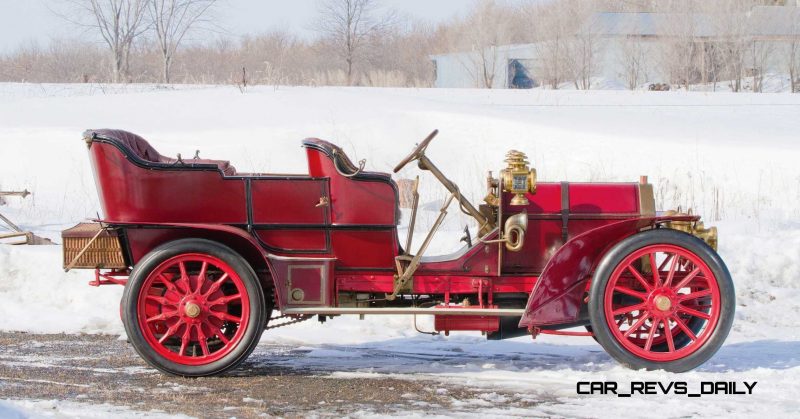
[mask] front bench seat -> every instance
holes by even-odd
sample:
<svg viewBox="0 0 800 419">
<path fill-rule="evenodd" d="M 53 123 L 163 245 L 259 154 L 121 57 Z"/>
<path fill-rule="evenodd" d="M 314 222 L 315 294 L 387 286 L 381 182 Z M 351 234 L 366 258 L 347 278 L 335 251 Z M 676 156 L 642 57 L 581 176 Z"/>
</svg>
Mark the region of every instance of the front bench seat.
<svg viewBox="0 0 800 419">
<path fill-rule="evenodd" d="M 113 141 L 121 145 L 130 151 L 134 155 L 147 162 L 174 165 L 178 168 L 181 167 L 177 159 L 170 158 L 162 155 L 145 140 L 142 137 L 128 131 L 112 129 L 98 129 L 94 130 L 87 130 L 84 134 L 84 138 L 101 138 Z M 188 165 L 200 164 L 215 165 L 227 176 L 231 176 L 236 174 L 235 166 L 230 165 L 229 161 L 222 160 L 202 159 L 184 159 L 183 162 Z"/>
<path fill-rule="evenodd" d="M 308 147 L 317 149 L 322 151 L 330 157 L 341 172 L 349 176 L 359 173 L 359 169 L 349 158 L 341 148 L 334 144 L 327 141 L 316 138 L 307 138 L 301 141 L 302 147 Z M 384 176 L 391 180 L 391 176 L 389 174 L 378 172 L 360 172 L 363 173 L 367 173 L 371 175 L 379 175 Z"/>
<path fill-rule="evenodd" d="M 330 142 L 316 138 L 307 138 L 301 141 L 302 147 L 319 151 L 331 159 L 336 170 L 342 173 L 332 174 L 308 173 L 312 176 L 330 176 L 343 174 L 354 181 L 378 182 L 386 184 L 391 188 L 391 197 L 387 196 L 387 201 L 391 201 L 393 214 L 393 222 L 396 226 L 400 221 L 399 198 L 399 193 L 398 186 L 392 178 L 391 174 L 382 172 L 377 172 L 362 170 L 351 161 L 342 148 Z"/>
</svg>

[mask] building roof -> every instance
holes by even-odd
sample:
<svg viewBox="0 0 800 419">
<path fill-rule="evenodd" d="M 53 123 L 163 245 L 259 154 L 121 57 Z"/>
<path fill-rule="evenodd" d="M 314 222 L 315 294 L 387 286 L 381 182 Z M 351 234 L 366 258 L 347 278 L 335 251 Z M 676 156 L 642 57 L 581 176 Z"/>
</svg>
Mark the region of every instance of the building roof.
<svg viewBox="0 0 800 419">
<path fill-rule="evenodd" d="M 697 37 L 724 37 L 727 29 L 720 25 L 716 24 L 712 15 L 696 13 L 678 13 L 602 12 L 593 14 L 579 29 L 579 33 L 588 33 L 604 36 L 613 37 L 617 36 L 666 37 L 688 32 Z M 737 31 L 746 30 L 750 35 L 759 36 L 800 36 L 800 7 L 784 6 L 757 6 L 741 17 L 741 23 L 747 27 L 742 28 L 738 22 L 732 22 Z"/>
<path fill-rule="evenodd" d="M 649 13 L 600 12 L 590 16 L 578 31 L 582 33 L 589 33 L 604 36 L 667 36 L 672 32 L 680 27 L 685 28 L 691 28 L 693 33 L 697 36 L 706 37 L 713 35 L 712 27 L 708 16 L 695 14 Z"/>
<path fill-rule="evenodd" d="M 764 36 L 796 36 L 800 35 L 800 7 L 780 7 L 760 6 L 754 8 L 751 13 L 751 19 L 755 22 L 754 29 L 754 34 Z"/>
<path fill-rule="evenodd" d="M 800 6 L 756 6 L 744 15 L 726 15 L 729 19 L 727 26 L 716 23 L 714 18 L 711 14 L 688 13 L 605 12 L 593 13 L 578 30 L 579 34 L 591 34 L 608 37 L 667 37 L 690 33 L 693 37 L 708 38 L 722 38 L 733 35 L 730 31 L 736 31 L 735 35 L 746 33 L 752 36 L 768 38 L 800 38 Z M 535 44 L 515 44 L 496 47 L 496 52 L 510 54 L 518 53 L 522 59 L 526 53 L 535 49 Z M 431 59 L 461 55 L 468 56 L 475 51 L 430 55 Z"/>
</svg>

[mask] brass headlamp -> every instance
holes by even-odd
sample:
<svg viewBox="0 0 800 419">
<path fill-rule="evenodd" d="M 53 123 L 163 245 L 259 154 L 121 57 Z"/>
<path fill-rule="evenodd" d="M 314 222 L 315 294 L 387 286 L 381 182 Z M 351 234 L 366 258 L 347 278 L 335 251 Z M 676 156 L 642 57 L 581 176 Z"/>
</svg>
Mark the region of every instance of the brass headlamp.
<svg viewBox="0 0 800 419">
<path fill-rule="evenodd" d="M 510 192 L 516 195 L 510 200 L 510 205 L 519 206 L 529 205 L 529 201 L 526 197 L 527 192 L 536 193 L 536 170 L 529 167 L 529 163 L 526 156 L 522 151 L 512 150 L 507 153 L 506 158 L 507 167 L 500 172 L 500 178 L 502 186 L 504 192 Z"/>
</svg>

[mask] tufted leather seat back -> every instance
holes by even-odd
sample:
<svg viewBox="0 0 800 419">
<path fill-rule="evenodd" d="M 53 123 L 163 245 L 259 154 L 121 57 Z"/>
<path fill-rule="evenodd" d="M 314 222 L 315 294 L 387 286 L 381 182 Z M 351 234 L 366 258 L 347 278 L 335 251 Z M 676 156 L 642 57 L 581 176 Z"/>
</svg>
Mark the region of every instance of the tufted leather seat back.
<svg viewBox="0 0 800 419">
<path fill-rule="evenodd" d="M 146 161 L 158 163 L 163 161 L 166 157 L 162 156 L 143 138 L 135 134 L 123 130 L 107 129 L 92 130 L 93 132 L 99 136 L 114 138 L 125 146 L 140 158 Z"/>
<path fill-rule="evenodd" d="M 87 134 L 93 134 L 105 138 L 109 138 L 118 142 L 132 152 L 138 157 L 143 160 L 154 163 L 158 163 L 175 164 L 177 160 L 162 155 L 143 138 L 140 136 L 127 131 L 114 129 L 99 129 L 87 131 Z M 185 164 L 215 164 L 226 175 L 230 176 L 237 174 L 234 166 L 230 165 L 229 161 L 222 160 L 202 159 L 186 159 Z"/>
</svg>

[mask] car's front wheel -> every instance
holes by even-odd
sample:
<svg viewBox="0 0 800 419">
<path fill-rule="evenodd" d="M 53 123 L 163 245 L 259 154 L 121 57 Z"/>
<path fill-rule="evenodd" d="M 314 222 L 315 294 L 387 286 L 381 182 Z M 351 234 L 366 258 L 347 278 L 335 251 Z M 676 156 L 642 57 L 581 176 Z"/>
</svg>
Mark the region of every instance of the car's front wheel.
<svg viewBox="0 0 800 419">
<path fill-rule="evenodd" d="M 244 259 L 228 247 L 212 241 L 200 239 L 185 239 L 168 243 L 157 248 L 144 257 L 135 267 L 126 286 L 122 301 L 124 325 L 130 341 L 145 361 L 163 372 L 183 376 L 207 376 L 221 373 L 239 364 L 250 354 L 257 344 L 266 323 L 263 291 L 253 270 Z"/>
<path fill-rule="evenodd" d="M 655 229 L 636 234 L 618 243 L 604 256 L 594 275 L 589 298 L 589 310 L 592 329 L 597 340 L 609 354 L 623 364 L 636 369 L 662 369 L 673 372 L 681 372 L 693 369 L 705 362 L 719 349 L 728 334 L 734 317 L 735 297 L 733 284 L 728 270 L 716 252 L 698 238 L 682 232 L 666 229 Z"/>
</svg>

